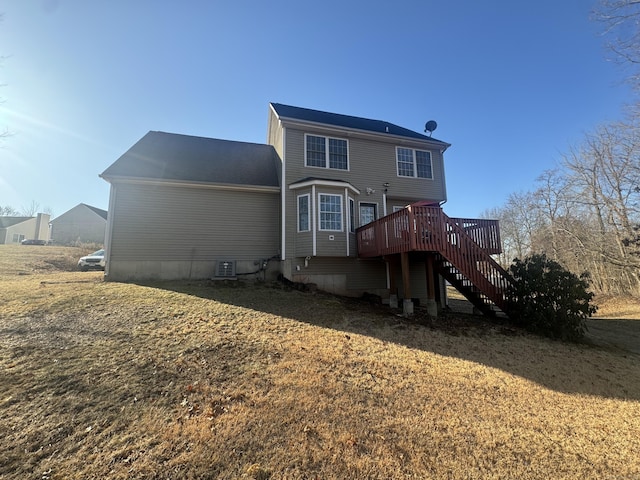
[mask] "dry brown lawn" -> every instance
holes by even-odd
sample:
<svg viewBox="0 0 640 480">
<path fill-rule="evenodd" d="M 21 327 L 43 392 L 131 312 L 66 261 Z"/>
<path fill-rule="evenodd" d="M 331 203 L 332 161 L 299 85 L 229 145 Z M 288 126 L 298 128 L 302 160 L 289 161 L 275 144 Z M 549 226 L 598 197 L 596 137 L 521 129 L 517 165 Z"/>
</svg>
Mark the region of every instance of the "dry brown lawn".
<svg viewBox="0 0 640 480">
<path fill-rule="evenodd" d="M 61 247 L 0 246 L 0 479 L 166 479 L 247 478 L 252 479 L 549 478 L 640 479 L 640 356 L 623 349 L 559 343 L 455 313 L 427 326 L 408 322 L 382 307 L 317 293 L 305 293 L 270 284 L 191 282 L 144 285 L 103 282 L 101 272 L 73 272 L 76 258 L 87 252 Z"/>
</svg>

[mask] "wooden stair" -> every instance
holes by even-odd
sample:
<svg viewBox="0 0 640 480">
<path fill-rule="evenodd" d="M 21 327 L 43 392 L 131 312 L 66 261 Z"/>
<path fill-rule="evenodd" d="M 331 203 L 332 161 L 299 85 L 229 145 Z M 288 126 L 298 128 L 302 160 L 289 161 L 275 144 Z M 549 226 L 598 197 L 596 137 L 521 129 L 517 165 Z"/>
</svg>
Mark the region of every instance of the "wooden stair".
<svg viewBox="0 0 640 480">
<path fill-rule="evenodd" d="M 441 212 L 444 229 L 439 248 L 436 254 L 435 266 L 439 273 L 480 311 L 487 316 L 495 316 L 499 310 L 508 316 L 507 297 L 507 290 L 514 281 L 509 273 L 504 269 L 483 249 L 474 240 L 456 220 Z"/>
<path fill-rule="evenodd" d="M 496 317 L 502 310 L 470 280 L 459 270 L 449 262 L 442 255 L 437 255 L 434 265 L 436 271 L 470 302 L 474 307 L 484 315 L 488 317 Z"/>
</svg>

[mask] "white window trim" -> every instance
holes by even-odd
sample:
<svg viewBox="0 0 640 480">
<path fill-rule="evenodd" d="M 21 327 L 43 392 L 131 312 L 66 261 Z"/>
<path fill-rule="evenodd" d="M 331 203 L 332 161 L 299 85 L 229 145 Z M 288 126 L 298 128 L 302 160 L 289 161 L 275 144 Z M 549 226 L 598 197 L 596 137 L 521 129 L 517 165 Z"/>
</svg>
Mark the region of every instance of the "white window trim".
<svg viewBox="0 0 640 480">
<path fill-rule="evenodd" d="M 312 228 L 311 220 L 311 195 L 308 193 L 297 196 L 297 229 L 298 233 L 306 232 L 310 232 Z M 305 231 L 300 229 L 300 198 L 307 197 L 307 221 L 308 227 Z"/>
<path fill-rule="evenodd" d="M 318 196 L 318 224 L 317 222 L 318 231 L 322 231 L 343 232 L 345 224 L 344 219 L 344 207 L 343 196 L 339 194 L 325 193 L 320 193 L 319 191 Z M 321 196 L 327 196 L 336 197 L 340 199 L 340 229 L 322 229 L 321 212 Z"/>
<path fill-rule="evenodd" d="M 312 233 L 312 251 L 314 258 L 317 254 L 317 229 L 316 227 L 318 219 L 317 218 L 316 200 L 317 196 L 316 195 L 317 191 L 314 183 L 311 188 L 312 188 L 311 195 L 312 195 L 311 200 L 312 204 L 311 205 L 312 225 L 311 223 Z"/>
<path fill-rule="evenodd" d="M 326 170 L 326 169 L 342 171 L 350 171 L 350 166 L 349 143 L 348 139 L 337 137 L 333 137 L 319 134 L 305 133 L 304 136 L 304 163 L 305 167 L 310 168 L 316 168 Z M 311 136 L 325 139 L 325 165 L 324 167 L 313 165 L 309 165 L 307 157 L 307 137 Z M 330 160 L 329 139 L 345 141 L 347 150 L 347 169 L 338 169 L 330 167 Z"/>
<path fill-rule="evenodd" d="M 348 203 L 349 207 L 348 214 L 348 232 L 351 234 L 355 234 L 357 222 L 356 221 L 356 208 L 355 199 L 352 197 L 348 197 Z M 353 206 L 353 222 L 352 224 L 351 211 L 351 206 Z"/>
<path fill-rule="evenodd" d="M 413 148 L 407 147 L 396 146 L 396 173 L 397 177 L 402 178 L 415 178 L 423 180 L 434 180 L 433 169 L 433 156 L 431 151 L 427 150 Z M 399 170 L 399 160 L 398 155 L 400 149 L 410 150 L 412 152 L 413 166 L 413 176 L 404 175 L 400 175 Z M 417 168 L 416 151 L 428 153 L 431 166 L 431 177 L 419 177 L 417 174 Z M 305 150 L 306 152 L 306 145 Z"/>
<path fill-rule="evenodd" d="M 349 207 L 353 199 L 349 197 L 349 191 L 346 187 L 344 191 L 345 206 L 344 211 L 345 209 L 345 224 L 346 240 L 345 245 L 346 243 L 346 256 L 349 257 L 350 255 L 350 241 L 351 219 Z"/>
</svg>

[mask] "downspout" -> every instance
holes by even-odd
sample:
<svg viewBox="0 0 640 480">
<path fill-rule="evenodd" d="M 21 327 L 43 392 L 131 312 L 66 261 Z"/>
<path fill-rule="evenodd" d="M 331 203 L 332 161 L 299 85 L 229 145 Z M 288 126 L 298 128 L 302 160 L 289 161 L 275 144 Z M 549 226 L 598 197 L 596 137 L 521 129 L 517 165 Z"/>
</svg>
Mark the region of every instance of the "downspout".
<svg viewBox="0 0 640 480">
<path fill-rule="evenodd" d="M 442 180 L 444 199 L 440 204 L 441 207 L 446 203 L 448 198 L 447 193 L 446 179 L 445 174 L 444 161 L 444 157 L 443 155 L 446 150 L 446 147 L 441 150 L 441 170 Z"/>
<path fill-rule="evenodd" d="M 317 240 L 316 217 L 316 188 L 315 183 L 312 187 L 312 198 L 311 202 L 312 214 L 312 255 L 315 257 L 317 254 Z"/>
<path fill-rule="evenodd" d="M 346 247 L 346 256 L 349 257 L 350 250 L 349 246 L 350 242 L 350 222 L 349 203 L 348 190 L 349 189 L 345 188 L 344 193 L 345 202 L 344 203 L 345 206 L 344 211 L 345 213 L 344 217 L 346 220 L 344 223 L 345 227 Z"/>
</svg>

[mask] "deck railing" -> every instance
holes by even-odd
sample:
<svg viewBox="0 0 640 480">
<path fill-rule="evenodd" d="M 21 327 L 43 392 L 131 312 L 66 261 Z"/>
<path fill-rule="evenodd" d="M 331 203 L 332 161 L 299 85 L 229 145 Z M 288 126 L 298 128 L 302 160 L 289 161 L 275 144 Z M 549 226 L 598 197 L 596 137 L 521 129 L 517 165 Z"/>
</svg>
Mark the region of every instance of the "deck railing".
<svg viewBox="0 0 640 480">
<path fill-rule="evenodd" d="M 451 240 L 455 242 L 455 238 L 442 238 L 450 230 L 452 225 L 457 225 L 465 233 L 482 249 L 489 255 L 502 252 L 498 220 L 458 218 L 450 218 L 438 207 L 416 206 L 410 206 L 357 229 L 358 252 L 361 257 L 367 257 L 378 256 L 416 250 L 425 251 L 440 251 L 444 240 L 447 244 Z"/>
</svg>

